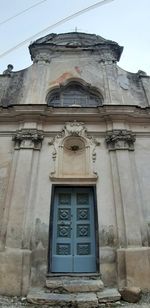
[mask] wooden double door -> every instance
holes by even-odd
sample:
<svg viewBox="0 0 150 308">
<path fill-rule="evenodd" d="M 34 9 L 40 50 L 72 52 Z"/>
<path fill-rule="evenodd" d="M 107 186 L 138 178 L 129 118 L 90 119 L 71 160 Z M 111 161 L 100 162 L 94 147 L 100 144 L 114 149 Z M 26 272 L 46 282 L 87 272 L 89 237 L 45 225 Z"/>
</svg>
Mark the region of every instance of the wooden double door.
<svg viewBox="0 0 150 308">
<path fill-rule="evenodd" d="M 96 272 L 96 256 L 95 223 L 95 219 L 94 200 L 93 191 L 92 187 L 56 187 L 55 189 L 53 209 L 52 226 L 52 233 L 51 268 L 51 272 L 62 273 L 92 273 Z"/>
</svg>

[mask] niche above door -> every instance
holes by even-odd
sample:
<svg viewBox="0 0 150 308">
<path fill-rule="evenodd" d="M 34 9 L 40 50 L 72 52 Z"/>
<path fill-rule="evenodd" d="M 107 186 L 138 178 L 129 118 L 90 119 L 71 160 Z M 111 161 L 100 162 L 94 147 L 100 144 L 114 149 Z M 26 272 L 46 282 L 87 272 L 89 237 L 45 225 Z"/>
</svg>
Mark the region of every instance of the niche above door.
<svg viewBox="0 0 150 308">
<path fill-rule="evenodd" d="M 66 179 L 77 180 L 75 179 L 82 180 L 97 180 L 97 174 L 95 170 L 96 152 L 96 146 L 100 145 L 99 141 L 93 137 L 88 135 L 87 130 L 84 124 L 79 122 L 73 121 L 75 122 L 69 122 L 65 123 L 63 130 L 53 138 L 50 140 L 49 145 L 53 146 L 52 158 L 53 160 L 53 170 L 51 170 L 50 177 L 53 180 L 62 180 Z"/>
</svg>

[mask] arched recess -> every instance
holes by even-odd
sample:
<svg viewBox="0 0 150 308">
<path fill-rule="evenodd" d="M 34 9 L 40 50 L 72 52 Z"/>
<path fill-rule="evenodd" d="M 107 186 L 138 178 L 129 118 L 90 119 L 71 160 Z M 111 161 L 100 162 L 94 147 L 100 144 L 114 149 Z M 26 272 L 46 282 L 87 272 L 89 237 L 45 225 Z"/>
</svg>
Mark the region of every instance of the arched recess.
<svg viewBox="0 0 150 308">
<path fill-rule="evenodd" d="M 60 146 L 59 159 L 59 173 L 65 176 L 81 177 L 85 177 L 91 174 L 91 172 L 89 162 L 90 157 L 89 156 L 89 146 L 85 138 L 78 136 L 68 136 L 62 141 L 62 145 Z"/>
<path fill-rule="evenodd" d="M 64 127 L 61 133 L 60 133 L 50 140 L 49 144 L 53 146 L 52 159 L 53 157 L 53 169 L 50 174 L 50 178 L 54 180 L 60 179 L 61 180 L 70 179 L 77 180 L 81 179 L 88 180 L 86 179 L 95 180 L 97 176 L 95 169 L 96 151 L 96 147 L 100 144 L 98 140 L 88 135 L 85 127 L 83 123 L 75 122 L 67 122 Z"/>
<path fill-rule="evenodd" d="M 103 103 L 103 99 L 102 95 L 98 89 L 87 83 L 81 79 L 74 79 L 72 78 L 63 83 L 58 85 L 49 91 L 46 97 L 46 101 L 48 105 L 48 106 L 59 107 L 72 107 L 76 106 L 81 107 L 94 107 L 101 106 Z"/>
</svg>

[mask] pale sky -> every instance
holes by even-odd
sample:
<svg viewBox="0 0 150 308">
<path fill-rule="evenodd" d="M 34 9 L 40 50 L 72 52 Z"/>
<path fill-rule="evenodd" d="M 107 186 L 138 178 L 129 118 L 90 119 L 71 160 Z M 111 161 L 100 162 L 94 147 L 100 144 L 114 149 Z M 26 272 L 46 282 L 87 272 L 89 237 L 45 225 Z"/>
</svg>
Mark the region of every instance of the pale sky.
<svg viewBox="0 0 150 308">
<path fill-rule="evenodd" d="M 120 45 L 125 47 L 120 61 L 119 66 L 128 71 L 132 72 L 136 72 L 140 69 L 146 72 L 150 75 L 150 0 L 114 0 L 114 1 L 82 15 L 56 28 L 49 32 L 45 32 L 42 36 L 44 36 L 52 32 L 54 33 L 71 32 L 77 27 L 79 32 L 94 33 L 103 37 L 117 42 Z M 0 25 L 0 39 L 1 43 L 0 50 L 0 55 L 4 52 L 24 40 L 63 18 L 99 1 L 97 0 L 47 0 L 40 5 L 3 25 Z M 0 59 L 0 73 L 2 73 L 10 62 L 14 67 L 14 72 L 26 68 L 32 64 L 28 49 L 29 42 L 26 45 Z M 0 0 L 0 22 L 40 1 L 38 0 Z"/>
</svg>

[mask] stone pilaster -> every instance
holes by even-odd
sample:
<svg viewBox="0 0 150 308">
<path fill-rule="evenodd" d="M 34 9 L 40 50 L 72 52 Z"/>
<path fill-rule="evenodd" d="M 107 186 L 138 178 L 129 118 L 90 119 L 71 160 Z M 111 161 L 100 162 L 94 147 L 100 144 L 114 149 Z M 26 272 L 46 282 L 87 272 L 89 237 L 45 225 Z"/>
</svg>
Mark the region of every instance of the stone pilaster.
<svg viewBox="0 0 150 308">
<path fill-rule="evenodd" d="M 126 237 L 125 225 L 123 208 L 121 192 L 119 175 L 118 172 L 117 159 L 115 151 L 110 151 L 110 161 L 112 177 L 113 190 L 115 207 L 116 217 L 117 229 L 118 235 L 117 233 L 118 241 L 118 246 L 121 247 L 126 247 L 127 244 Z"/>
<path fill-rule="evenodd" d="M 34 151 L 37 150 L 39 151 L 41 148 L 43 137 L 42 131 L 35 129 L 22 129 L 16 132 L 13 138 L 15 150 L 18 152 L 17 162 L 16 165 L 15 176 L 13 180 L 13 184 L 11 197 L 10 204 L 9 216 L 12 219 L 8 221 L 8 226 L 7 230 L 6 243 L 7 247 L 19 248 L 23 248 L 23 236 L 25 225 L 28 206 L 30 196 L 30 192 L 32 189 L 32 176 L 34 165 Z"/>
<path fill-rule="evenodd" d="M 31 257 L 30 242 L 32 226 L 31 218 L 34 207 L 34 200 L 36 181 L 37 176 L 39 151 L 41 148 L 43 137 L 43 132 L 36 129 L 20 129 L 13 137 L 15 151 L 14 151 L 6 200 L 1 234 L 0 269 L 0 276 L 1 294 L 5 294 L 7 284 L 7 295 L 26 295 L 28 291 L 31 265 Z"/>
<path fill-rule="evenodd" d="M 120 238 L 120 247 L 125 246 L 141 246 L 142 243 L 140 225 L 140 219 L 139 214 L 136 197 L 135 186 L 131 166 L 131 162 L 130 151 L 134 151 L 135 135 L 130 131 L 122 129 L 124 130 L 116 130 L 108 131 L 106 138 L 106 143 L 110 152 L 111 161 L 113 177 L 114 194 L 116 205 L 116 213 L 118 229 L 118 238 Z"/>
<path fill-rule="evenodd" d="M 111 104 L 116 105 L 122 104 L 122 97 L 121 93 L 120 88 L 117 81 L 118 77 L 118 74 L 116 64 L 114 61 L 106 61 L 108 60 L 104 61 L 103 68 L 105 73 L 104 74 L 105 90 L 106 94 L 106 100 L 107 104 Z"/>
</svg>

